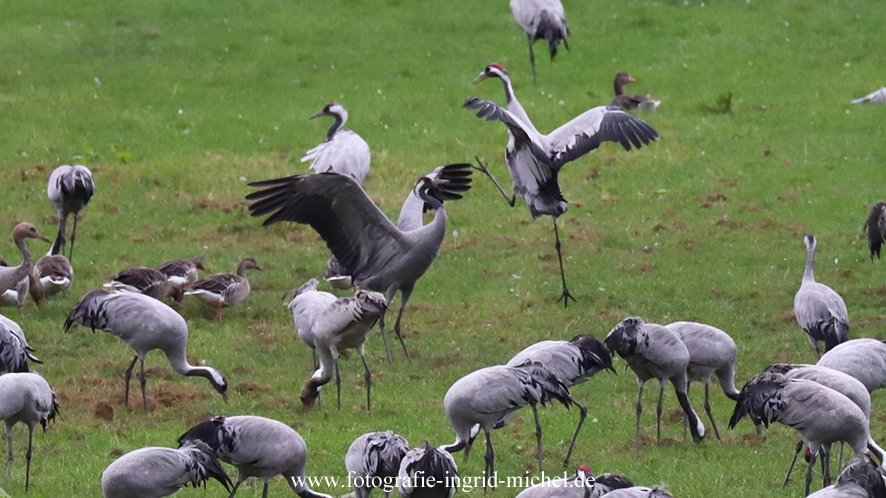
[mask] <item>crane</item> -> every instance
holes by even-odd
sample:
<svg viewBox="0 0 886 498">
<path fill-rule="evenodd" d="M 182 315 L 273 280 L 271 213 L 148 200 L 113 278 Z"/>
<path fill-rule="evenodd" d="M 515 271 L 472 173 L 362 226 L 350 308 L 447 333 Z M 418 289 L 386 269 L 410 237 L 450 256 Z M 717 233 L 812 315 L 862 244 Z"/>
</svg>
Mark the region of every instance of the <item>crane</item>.
<svg viewBox="0 0 886 498">
<path fill-rule="evenodd" d="M 644 95 L 625 95 L 623 89 L 624 84 L 635 83 L 635 79 L 625 72 L 617 72 L 613 83 L 615 96 L 612 100 L 609 105 L 626 110 L 636 109 L 654 111 L 660 105 L 660 101 L 652 99 Z"/>
<path fill-rule="evenodd" d="M 355 180 L 358 184 L 362 184 L 370 168 L 371 156 L 369 146 L 359 135 L 348 129 L 343 128 L 348 118 L 348 112 L 342 104 L 334 102 L 328 104 L 320 111 L 308 118 L 313 119 L 323 116 L 328 116 L 334 119 L 333 123 L 328 130 L 326 139 L 319 145 L 307 151 L 301 162 L 311 161 L 310 168 L 317 173 L 331 172 L 347 176 Z"/>
<path fill-rule="evenodd" d="M 0 420 L 4 420 L 9 452 L 8 456 L 4 486 L 7 487 L 13 462 L 13 428 L 16 423 L 21 422 L 27 425 L 29 433 L 28 449 L 26 453 L 26 480 L 25 489 L 28 490 L 32 450 L 33 432 L 38 422 L 45 431 L 47 423 L 54 420 L 59 411 L 59 407 L 55 393 L 44 378 L 36 373 L 23 372 L 0 375 Z"/>
<path fill-rule="evenodd" d="M 29 372 L 29 366 L 28 362 L 44 363 L 33 354 L 34 349 L 30 347 L 20 326 L 12 320 L 0 314 L 0 370 L 7 372 Z"/>
<path fill-rule="evenodd" d="M 336 380 L 338 409 L 341 409 L 341 380 L 338 369 L 338 359 L 341 351 L 348 349 L 356 349 L 361 358 L 365 371 L 364 379 L 367 398 L 367 411 L 371 411 L 371 374 L 364 355 L 364 344 L 367 334 L 387 310 L 385 298 L 381 293 L 366 291 L 357 291 L 355 296 L 338 299 L 330 304 L 317 318 L 312 329 L 315 345 L 319 358 L 320 366 L 302 386 L 300 395 L 304 411 L 310 411 L 320 392 L 320 388 L 332 379 L 334 370 Z"/>
<path fill-rule="evenodd" d="M 822 450 L 825 479 L 830 475 L 828 465 L 831 446 L 834 442 L 843 441 L 851 447 L 855 455 L 863 454 L 868 450 L 871 439 L 868 421 L 861 408 L 843 394 L 815 382 L 804 379 L 791 379 L 778 373 L 764 373 L 753 376 L 742 389 L 728 426 L 733 429 L 743 417 L 748 416 L 768 427 L 772 422 L 779 422 L 795 429 L 806 443 L 811 455 L 807 468 L 805 494 L 809 494 L 813 468 L 817 454 Z"/>
<path fill-rule="evenodd" d="M 537 406 L 556 400 L 568 408 L 575 402 L 566 386 L 550 371 L 538 362 L 527 362 L 515 367 L 500 365 L 480 369 L 461 378 L 450 387 L 444 398 L 445 413 L 456 434 L 456 442 L 441 448 L 451 453 L 465 450 L 465 460 L 481 427 L 486 437 L 485 476 L 494 476 L 494 453 L 490 435 L 491 430 L 503 426 L 512 412 L 528 405 L 532 407 L 536 426 L 538 469 L 542 472 L 542 431 L 538 416 Z M 484 479 L 484 489 L 488 485 Z"/>
<path fill-rule="evenodd" d="M 569 32 L 563 6 L 560 0 L 510 0 L 510 6 L 514 19 L 523 30 L 528 40 L 533 83 L 537 87 L 534 52 L 533 48 L 534 42 L 543 38 L 548 44 L 551 60 L 555 58 L 560 43 L 562 42 L 568 51 L 568 38 Z"/>
<path fill-rule="evenodd" d="M 263 223 L 264 227 L 283 220 L 309 225 L 318 232 L 341 265 L 347 275 L 351 275 L 356 288 L 383 292 L 389 305 L 397 292 L 401 292 L 401 303 L 394 329 L 407 358 L 410 358 L 400 331 L 401 318 L 416 282 L 428 269 L 438 254 L 446 232 L 447 216 L 442 200 L 461 195 L 445 185 L 436 184 L 431 177 L 420 177 L 413 191 L 431 209 L 436 211 L 432 222 L 410 230 L 402 230 L 391 222 L 352 178 L 334 174 L 294 175 L 293 176 L 251 183 L 251 187 L 264 189 L 247 195 L 247 199 L 255 202 L 249 206 L 252 216 L 271 215 Z M 461 182 L 451 184 L 465 191 L 469 189 L 470 164 L 449 165 L 449 170 L 465 177 Z M 380 326 L 389 362 L 392 362 L 382 319 Z"/>
<path fill-rule="evenodd" d="M 386 497 L 390 496 L 392 490 L 394 489 L 403 458 L 410 450 L 408 441 L 401 436 L 391 431 L 366 433 L 356 438 L 350 446 L 344 459 L 349 481 L 353 484 L 356 498 L 368 498 L 375 487 L 382 487 Z"/>
<path fill-rule="evenodd" d="M 57 211 L 58 221 L 58 233 L 57 238 L 59 247 L 62 248 L 65 244 L 65 230 L 68 216 L 74 214 L 74 222 L 68 259 L 72 260 L 73 247 L 75 242 L 76 229 L 79 212 L 88 204 L 94 195 L 95 188 L 91 172 L 85 165 L 61 165 L 51 173 L 47 188 L 47 195 L 50 202 Z"/>
<path fill-rule="evenodd" d="M 878 468 L 868 455 L 858 455 L 851 460 L 838 478 L 836 484 L 822 489 L 808 496 L 807 498 L 881 498 L 886 497 L 886 478 L 882 470 Z"/>
<path fill-rule="evenodd" d="M 262 272 L 263 268 L 250 256 L 241 260 L 237 265 L 236 274 L 228 273 L 214 273 L 192 284 L 184 291 L 184 295 L 192 295 L 207 304 L 215 306 L 216 310 L 216 320 L 220 322 L 222 318 L 222 308 L 234 306 L 245 300 L 251 290 L 248 280 L 245 275 L 245 270 L 258 270 Z"/>
<path fill-rule="evenodd" d="M 863 338 L 848 341 L 840 344 L 823 355 L 819 360 L 816 365 L 833 369 L 843 372 L 857 379 L 865 386 L 869 393 L 886 386 L 886 343 L 876 339 Z"/>
<path fill-rule="evenodd" d="M 503 83 L 508 109 L 504 109 L 492 102 L 472 97 L 466 99 L 464 108 L 477 111 L 477 117 L 484 118 L 488 121 L 500 121 L 506 125 L 509 131 L 505 156 L 508 170 L 513 182 L 513 194 L 508 196 L 498 181 L 492 175 L 487 166 L 481 164 L 478 169 L 490 178 L 510 206 L 514 207 L 517 194 L 523 197 L 534 220 L 545 214 L 553 218 L 555 241 L 563 287 L 561 298 L 567 306 L 569 299 L 575 300 L 566 285 L 557 219 L 567 211 L 567 203 L 559 189 L 558 176 L 561 167 L 595 149 L 604 141 L 618 142 L 627 150 L 647 145 L 658 137 L 658 133 L 648 123 L 621 110 L 604 106 L 592 108 L 547 135 L 541 134 L 534 126 L 515 96 L 508 71 L 498 63 L 490 63 L 474 81 L 475 85 L 487 78 L 499 78 Z"/>
<path fill-rule="evenodd" d="M 653 378 L 658 379 L 660 383 L 659 401 L 657 407 L 657 440 L 660 444 L 660 424 L 664 391 L 668 380 L 673 384 L 679 403 L 689 421 L 689 429 L 694 441 L 700 441 L 704 436 L 704 425 L 691 407 L 687 396 L 688 376 L 687 371 L 690 360 L 689 351 L 675 332 L 661 325 L 646 323 L 639 317 L 630 317 L 623 320 L 610 331 L 604 342 L 607 347 L 613 354 L 618 353 L 635 373 L 639 387 L 636 414 L 635 448 L 640 449 L 640 420 L 642 412 L 642 395 L 645 382 Z"/>
<path fill-rule="evenodd" d="M 568 388 L 585 382 L 591 377 L 605 369 L 615 373 L 609 352 L 601 341 L 592 335 L 583 334 L 575 336 L 571 341 L 542 341 L 529 346 L 517 354 L 506 365 L 516 367 L 528 361 L 540 363 L 552 373 Z M 568 465 L 580 430 L 587 415 L 587 408 L 576 401 L 576 405 L 580 411 L 580 418 L 565 458 L 564 465 Z"/>
<path fill-rule="evenodd" d="M 211 367 L 190 365 L 187 360 L 188 327 L 182 316 L 162 302 L 141 294 L 126 292 L 111 292 L 101 289 L 96 289 L 84 295 L 71 310 L 64 323 L 64 330 L 68 332 L 74 323 L 96 330 L 104 330 L 118 337 L 134 350 L 135 354 L 125 373 L 125 385 L 124 404 L 128 406 L 130 380 L 136 361 L 140 361 L 141 368 L 139 378 L 143 400 L 144 409 L 147 410 L 146 379 L 144 372 L 144 357 L 150 350 L 159 349 L 165 354 L 171 367 L 180 375 L 205 377 L 227 403 L 227 381 L 222 373 Z"/>
<path fill-rule="evenodd" d="M 214 479 L 221 483 L 228 492 L 231 488 L 231 482 L 211 448 L 201 441 L 187 441 L 178 449 L 162 447 L 148 447 L 135 450 L 120 456 L 102 472 L 101 485 L 104 498 L 158 498 L 170 495 L 189 484 L 196 488 L 210 479 Z"/>
<path fill-rule="evenodd" d="M 878 202 L 872 209 L 863 227 L 863 231 L 867 232 L 869 243 L 871 262 L 875 254 L 879 260 L 882 245 L 886 239 L 886 202 Z"/>
<path fill-rule="evenodd" d="M 182 448 L 192 441 L 199 441 L 206 444 L 221 460 L 238 468 L 238 477 L 228 498 L 233 498 L 242 483 L 250 477 L 260 478 L 263 482 L 263 498 L 267 497 L 269 484 L 277 475 L 282 475 L 295 493 L 301 498 L 333 498 L 328 495 L 316 492 L 310 489 L 305 481 L 305 472 L 308 453 L 305 441 L 294 429 L 279 421 L 259 416 L 213 416 L 188 430 L 177 440 Z"/>
<path fill-rule="evenodd" d="M 404 455 L 400 464 L 397 479 L 397 487 L 401 498 L 452 498 L 460 483 L 457 466 L 451 454 L 433 447 L 425 440 L 421 446 L 411 450 Z"/>
<path fill-rule="evenodd" d="M 849 103 L 853 104 L 878 104 L 886 102 L 886 87 L 881 87 L 881 88 L 865 96 L 854 99 Z"/>
<path fill-rule="evenodd" d="M 559 478 L 541 482 L 525 489 L 518 493 L 516 498 L 598 498 L 617 489 L 632 487 L 633 483 L 626 477 L 622 475 L 606 473 L 599 476 L 594 476 L 590 468 L 585 465 L 581 465 L 573 476 L 565 479 Z"/>
<path fill-rule="evenodd" d="M 673 498 L 672 494 L 658 486 L 652 488 L 639 486 L 634 487 L 617 489 L 605 494 L 605 498 Z"/>
<path fill-rule="evenodd" d="M 807 252 L 805 268 L 800 288 L 794 297 L 794 311 L 797 322 L 804 331 L 818 360 L 821 356 L 819 349 L 819 343 L 823 342 L 825 346 L 825 353 L 837 345 L 848 340 L 849 322 L 848 312 L 845 303 L 838 293 L 826 285 L 816 282 L 813 273 L 814 258 L 816 247 L 816 237 L 812 234 L 807 234 L 804 239 Z"/>
<path fill-rule="evenodd" d="M 24 240 L 30 238 L 35 238 L 49 243 L 49 239 L 42 235 L 35 226 L 29 223 L 18 223 L 12 231 L 14 243 L 20 251 L 22 255 L 22 263 L 16 266 L 0 266 L 0 294 L 4 294 L 7 290 L 14 289 L 25 278 L 27 278 L 30 272 L 32 259 L 31 254 Z"/>
<path fill-rule="evenodd" d="M 318 366 L 316 359 L 316 348 L 313 331 L 316 320 L 325 309 L 337 299 L 333 294 L 316 290 L 319 282 L 316 278 L 311 278 L 299 288 L 289 291 L 285 294 L 293 293 L 293 297 L 286 306 L 291 311 L 299 340 L 310 348 L 312 352 L 312 369 L 316 370 Z"/>
</svg>

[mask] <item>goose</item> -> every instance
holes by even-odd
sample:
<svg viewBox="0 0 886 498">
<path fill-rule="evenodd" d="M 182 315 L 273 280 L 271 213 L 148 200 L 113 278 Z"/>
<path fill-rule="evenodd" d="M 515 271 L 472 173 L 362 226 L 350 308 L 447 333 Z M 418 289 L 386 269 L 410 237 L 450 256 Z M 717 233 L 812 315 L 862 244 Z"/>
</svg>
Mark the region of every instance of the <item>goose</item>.
<svg viewBox="0 0 886 498">
<path fill-rule="evenodd" d="M 29 223 L 24 222 L 16 225 L 12 232 L 14 242 L 22 254 L 22 263 L 16 266 L 0 266 L 0 295 L 4 294 L 7 290 L 13 289 L 20 283 L 23 278 L 27 278 L 30 272 L 32 260 L 30 251 L 28 249 L 24 239 L 31 238 L 35 238 L 49 243 L 49 239 L 42 235 L 35 226 Z"/>
<path fill-rule="evenodd" d="M 30 289 L 30 281 L 29 277 L 26 277 L 21 280 L 13 287 L 0 294 L 0 307 L 16 307 L 20 314 L 22 311 L 22 307 Z M 8 267 L 8 263 L 2 258 L 0 258 L 0 267 Z"/>
<path fill-rule="evenodd" d="M 138 293 L 160 300 L 173 295 L 175 290 L 165 274 L 153 268 L 141 266 L 126 269 L 119 272 L 113 276 L 111 281 L 103 285 L 104 288 L 112 290 L 121 290 Z"/>
<path fill-rule="evenodd" d="M 236 274 L 226 273 L 218 273 L 212 274 L 194 283 L 185 290 L 184 295 L 191 295 L 206 303 L 216 307 L 216 321 L 222 321 L 222 308 L 236 305 L 243 301 L 250 293 L 250 286 L 244 271 L 252 269 L 262 271 L 263 269 L 253 258 L 247 257 L 240 261 L 237 267 Z"/>
<path fill-rule="evenodd" d="M 197 282 L 198 270 L 209 271 L 205 266 L 202 257 L 197 256 L 189 260 L 183 259 L 169 260 L 162 262 L 156 269 L 166 275 L 167 279 L 174 290 L 174 297 L 176 301 L 182 302 L 185 288 Z"/>
<path fill-rule="evenodd" d="M 29 292 L 36 305 L 39 307 L 45 297 L 50 297 L 60 292 L 65 292 L 69 289 L 74 277 L 73 267 L 67 257 L 59 253 L 61 249 L 61 240 L 57 237 L 47 254 L 38 259 L 31 269 L 29 280 Z"/>
<path fill-rule="evenodd" d="M 660 101 L 652 99 L 644 95 L 624 95 L 623 86 L 628 83 L 634 83 L 637 81 L 625 72 L 618 72 L 615 77 L 614 82 L 614 88 L 615 96 L 609 106 L 618 107 L 624 110 L 637 109 L 651 111 L 655 111 L 660 104 Z"/>
</svg>

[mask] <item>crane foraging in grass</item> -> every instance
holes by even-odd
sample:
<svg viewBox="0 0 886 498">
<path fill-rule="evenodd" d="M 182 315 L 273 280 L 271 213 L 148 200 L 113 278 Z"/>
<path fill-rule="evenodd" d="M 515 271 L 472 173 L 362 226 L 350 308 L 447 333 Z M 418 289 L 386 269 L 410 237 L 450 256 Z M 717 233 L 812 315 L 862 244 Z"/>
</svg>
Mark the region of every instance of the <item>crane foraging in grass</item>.
<svg viewBox="0 0 886 498">
<path fill-rule="evenodd" d="M 819 360 L 816 365 L 829 368 L 843 372 L 857 379 L 865 386 L 869 393 L 886 386 L 886 343 L 877 339 L 863 338 L 848 341 L 840 344 L 823 355 Z"/>
<path fill-rule="evenodd" d="M 565 479 L 559 478 L 541 482 L 523 490 L 515 498 L 598 498 L 617 489 L 633 487 L 633 483 L 625 475 L 606 473 L 595 477 L 587 465 L 581 465 L 574 475 Z"/>
<path fill-rule="evenodd" d="M 807 254 L 804 272 L 800 288 L 794 297 L 794 311 L 797 322 L 806 334 L 817 360 L 822 356 L 819 350 L 819 344 L 824 343 L 826 353 L 839 344 L 848 340 L 849 320 L 847 308 L 841 296 L 828 286 L 815 281 L 813 270 L 816 245 L 816 237 L 812 234 L 807 234 L 804 239 Z"/>
<path fill-rule="evenodd" d="M 316 173 L 325 173 L 330 172 L 347 176 L 355 180 L 358 184 L 362 184 L 370 168 L 371 156 L 368 144 L 357 134 L 351 130 L 343 128 L 348 118 L 348 111 L 341 103 L 333 102 L 328 104 L 320 111 L 308 118 L 313 119 L 324 116 L 331 116 L 334 120 L 327 133 L 326 139 L 316 147 L 307 151 L 301 162 L 311 161 L 310 167 Z"/>
<path fill-rule="evenodd" d="M 50 202 L 57 211 L 58 221 L 58 231 L 57 238 L 60 250 L 66 243 L 65 234 L 68 215 L 74 214 L 74 222 L 71 237 L 71 245 L 67 259 L 72 260 L 73 250 L 79 213 L 90 201 L 94 195 L 95 187 L 91 172 L 88 168 L 82 165 L 62 165 L 55 169 L 50 176 L 47 188 L 47 195 Z"/>
<path fill-rule="evenodd" d="M 4 486 L 7 487 L 13 462 L 13 428 L 16 423 L 21 422 L 27 425 L 29 433 L 28 448 L 26 454 L 26 473 L 25 490 L 29 488 L 30 464 L 31 465 L 33 432 L 38 423 L 42 426 L 45 433 L 47 422 L 52 421 L 59 412 L 59 407 L 55 393 L 44 378 L 40 374 L 23 372 L 0 375 L 0 420 L 4 420 L 8 446 L 8 456 Z"/>
<path fill-rule="evenodd" d="M 125 385 L 124 404 L 128 406 L 130 380 L 136 361 L 140 361 L 141 368 L 139 377 L 144 409 L 147 410 L 146 381 L 144 370 L 144 357 L 150 350 L 159 349 L 165 354 L 171 367 L 180 375 L 205 377 L 227 403 L 227 381 L 222 373 L 211 367 L 189 365 L 187 358 L 188 326 L 182 316 L 162 302 L 144 295 L 130 292 L 110 292 L 97 288 L 83 296 L 71 310 L 64 324 L 66 333 L 76 323 L 82 326 L 106 331 L 118 337 L 135 351 L 135 355 L 125 372 Z"/>
<path fill-rule="evenodd" d="M 648 123 L 619 109 L 603 106 L 592 108 L 546 135 L 539 133 L 514 95 L 509 74 L 499 63 L 491 63 L 474 81 L 475 85 L 486 78 L 498 78 L 502 81 L 508 106 L 507 110 L 490 101 L 469 97 L 465 101 L 464 108 L 477 111 L 477 117 L 484 118 L 488 121 L 500 121 L 508 127 L 508 141 L 505 153 L 506 162 L 513 185 L 513 194 L 509 196 L 483 163 L 478 169 L 492 180 L 510 207 L 514 207 L 517 195 L 523 197 L 534 220 L 545 214 L 553 218 L 555 241 L 563 288 L 560 299 L 568 306 L 569 299 L 575 300 L 567 288 L 557 220 L 567 209 L 567 203 L 560 190 L 558 176 L 561 168 L 570 162 L 597 148 L 604 142 L 619 142 L 627 151 L 633 147 L 638 149 L 658 138 L 658 133 Z"/>
<path fill-rule="evenodd" d="M 808 496 L 807 498 L 886 498 L 886 478 L 882 469 L 878 468 L 869 456 L 864 455 L 853 457 L 839 476 L 836 484 L 824 488 Z"/>
<path fill-rule="evenodd" d="M 354 483 L 355 498 L 368 498 L 370 494 L 376 483 L 382 483 L 384 488 L 385 496 L 389 497 L 401 467 L 401 462 L 404 456 L 410 451 L 409 444 L 403 437 L 390 431 L 365 433 L 353 441 L 346 454 L 344 460 L 349 479 Z"/>
<path fill-rule="evenodd" d="M 291 311 L 299 340 L 312 350 L 312 369 L 317 369 L 316 352 L 313 329 L 317 319 L 324 310 L 337 299 L 335 295 L 322 291 L 316 291 L 319 281 L 315 278 L 311 278 L 299 288 L 288 291 L 284 296 L 292 293 L 293 297 L 286 306 Z"/>
<path fill-rule="evenodd" d="M 249 206 L 252 216 L 270 215 L 262 224 L 266 226 L 279 221 L 291 221 L 309 225 L 319 233 L 356 288 L 384 293 L 387 303 L 391 303 L 398 290 L 401 294 L 401 302 L 394 330 L 408 359 L 409 355 L 402 337 L 400 326 L 404 310 L 417 280 L 423 276 L 439 253 L 446 232 L 447 214 L 443 206 L 443 200 L 457 199 L 470 188 L 470 164 L 457 164 L 443 167 L 448 172 L 439 181 L 427 176 L 419 179 L 413 191 L 424 204 L 435 211 L 434 218 L 430 223 L 406 230 L 397 227 L 388 219 L 354 180 L 345 176 L 332 174 L 297 175 L 289 177 L 251 183 L 250 187 L 264 188 L 248 195 L 246 199 L 256 201 Z M 392 361 L 382 318 L 380 325 L 389 363 Z"/>
<path fill-rule="evenodd" d="M 551 60 L 557 55 L 558 47 L 561 41 L 569 51 L 568 40 L 569 31 L 564 9 L 560 0 L 510 0 L 510 6 L 514 19 L 523 30 L 528 40 L 531 67 L 533 80 L 533 84 L 537 86 L 534 51 L 533 46 L 535 41 L 542 39 L 548 44 Z"/>
<path fill-rule="evenodd" d="M 451 498 L 455 494 L 460 481 L 457 466 L 450 453 L 433 447 L 427 441 L 423 441 L 422 445 L 407 452 L 402 458 L 397 477 L 397 488 L 401 498 Z"/>
<path fill-rule="evenodd" d="M 0 315 L 0 370 L 7 372 L 11 372 L 16 373 L 29 371 L 29 362 L 40 363 L 44 363 L 33 355 L 34 349 L 30 347 L 26 340 L 24 332 L 18 324 L 5 316 Z"/>
</svg>

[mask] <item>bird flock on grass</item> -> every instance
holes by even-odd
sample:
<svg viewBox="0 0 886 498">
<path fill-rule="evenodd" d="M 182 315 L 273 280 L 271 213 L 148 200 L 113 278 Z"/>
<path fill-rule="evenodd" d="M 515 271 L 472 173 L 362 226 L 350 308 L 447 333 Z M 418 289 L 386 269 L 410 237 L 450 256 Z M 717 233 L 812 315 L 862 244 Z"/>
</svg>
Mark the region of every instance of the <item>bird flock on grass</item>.
<svg viewBox="0 0 886 498">
<path fill-rule="evenodd" d="M 665 390 L 671 383 L 683 414 L 684 428 L 697 443 L 708 437 L 704 423 L 690 404 L 689 387 L 693 379 L 704 382 L 704 409 L 716 439 L 722 438 L 711 408 L 710 384 L 715 375 L 724 395 L 736 404 L 728 428 L 749 417 L 758 432 L 776 422 L 794 428 L 800 438 L 783 485 L 787 486 L 799 453 L 806 449 L 805 495 L 820 497 L 886 497 L 886 454 L 870 430 L 872 392 L 886 386 L 886 342 L 868 338 L 850 339 L 847 306 L 839 294 L 813 277 L 817 238 L 805 235 L 806 264 L 794 302 L 794 314 L 816 357 L 816 365 L 773 364 L 737 390 L 735 383 L 738 348 L 728 333 L 711 325 L 686 321 L 660 325 L 629 316 L 613 326 L 603 340 L 589 334 L 531 344 L 504 363 L 468 372 L 440 396 L 442 411 L 454 431 L 454 443 L 435 446 L 426 440 L 414 447 L 392 430 L 364 434 L 355 439 L 342 458 L 356 498 L 368 498 L 375 489 L 409 498 L 451 498 L 459 488 L 459 471 L 452 454 L 463 451 L 465 462 L 481 430 L 486 444 L 484 476 L 496 476 L 492 433 L 510 423 L 517 411 L 528 406 L 533 412 L 538 472 L 544 471 L 543 432 L 539 408 L 555 402 L 579 410 L 578 419 L 562 464 L 569 466 L 589 410 L 569 390 L 605 370 L 615 373 L 613 359 L 620 356 L 635 375 L 638 386 L 634 449 L 642 448 L 643 389 L 649 379 L 659 381 L 655 440 L 660 443 Z M 443 164 L 417 180 L 403 203 L 396 225 L 377 207 L 363 186 L 372 161 L 369 146 L 358 134 L 345 128 L 349 111 L 334 101 L 312 116 L 333 118 L 324 141 L 304 154 L 313 172 L 250 183 L 249 211 L 266 226 L 285 221 L 308 225 L 324 240 L 331 254 L 323 276 L 334 289 L 354 291 L 343 297 L 319 289 L 320 279 L 313 278 L 285 294 L 299 340 L 312 350 L 312 375 L 304 381 L 299 394 L 304 412 L 320 401 L 321 387 L 336 379 L 336 409 L 341 410 L 341 353 L 356 349 L 363 364 L 367 414 L 372 412 L 372 374 L 365 357 L 366 338 L 378 323 L 389 364 L 393 362 L 385 328 L 386 314 L 398 291 L 401 299 L 393 330 L 408 361 L 411 357 L 402 333 L 402 317 L 414 288 L 439 255 L 448 224 L 447 201 L 461 200 L 471 187 L 473 170 L 488 176 L 511 207 L 522 196 L 533 218 L 552 217 L 564 305 L 576 300 L 567 286 L 558 218 L 568 210 L 558 182 L 559 169 L 610 141 L 629 151 L 651 145 L 660 135 L 649 123 L 625 111 L 654 111 L 661 102 L 644 95 L 624 95 L 624 85 L 637 81 L 626 72 L 616 73 L 611 105 L 591 108 L 548 134 L 539 132 L 517 99 L 509 71 L 493 61 L 474 79 L 475 84 L 492 77 L 502 82 L 506 105 L 468 96 L 463 107 L 488 121 L 500 121 L 507 129 L 505 163 L 513 185 L 509 195 L 484 162 Z M 240 260 L 234 273 L 213 273 L 199 280 L 198 271 L 209 272 L 202 256 L 122 269 L 101 286 L 84 294 L 72 307 L 62 327 L 67 333 L 76 325 L 113 334 L 135 352 L 124 373 L 123 406 L 129 405 L 130 383 L 137 363 L 143 410 L 149 411 L 144 360 L 149 351 L 162 350 L 174 372 L 203 378 L 227 401 L 228 380 L 218 368 L 188 363 L 188 322 L 174 307 L 189 295 L 213 307 L 220 323 L 223 309 L 246 301 L 251 289 L 246 270 L 264 270 L 252 256 Z M 260 478 L 264 498 L 274 477 L 281 476 L 300 498 L 333 498 L 310 488 L 306 479 L 307 443 L 287 423 L 255 415 L 209 416 L 180 435 L 176 447 L 141 447 L 119 457 L 100 475 L 105 498 L 162 497 L 216 479 L 233 498 L 247 478 Z M 22 258 L 18 266 L 0 257 L 0 306 L 22 309 L 29 294 L 36 306 L 70 289 L 74 278 L 73 256 L 78 220 L 97 190 L 90 170 L 82 165 L 60 165 L 50 175 L 46 194 L 57 215 L 58 231 L 52 242 L 28 222 L 14 226 L 11 237 Z M 41 374 L 30 371 L 42 364 L 18 323 L 0 314 L 0 417 L 5 423 L 9 450 L 4 485 L 8 487 L 13 466 L 13 427 L 20 421 L 29 428 L 24 489 L 29 489 L 33 433 L 38 422 L 43 429 L 61 413 L 56 394 Z M 635 486 L 630 478 L 613 472 L 596 475 L 582 463 L 572 476 L 525 488 L 517 498 L 673 497 L 662 486 Z M 560 0 L 510 0 L 511 12 L 528 39 L 533 84 L 537 84 L 534 42 L 545 39 L 552 61 L 561 43 L 569 50 L 566 17 Z M 874 205 L 865 224 L 872 262 L 886 240 L 886 202 Z M 833 444 L 840 443 L 838 468 L 842 466 L 844 444 L 852 452 L 834 485 L 830 482 Z M 46 254 L 34 262 L 26 239 L 52 243 Z M 810 495 L 815 462 L 821 458 L 823 488 Z M 886 102 L 886 87 L 851 103 Z M 236 481 L 227 476 L 222 461 L 238 470 Z M 483 479 L 483 490 L 498 483 Z M 69 240 L 66 225 L 74 217 Z"/>
</svg>

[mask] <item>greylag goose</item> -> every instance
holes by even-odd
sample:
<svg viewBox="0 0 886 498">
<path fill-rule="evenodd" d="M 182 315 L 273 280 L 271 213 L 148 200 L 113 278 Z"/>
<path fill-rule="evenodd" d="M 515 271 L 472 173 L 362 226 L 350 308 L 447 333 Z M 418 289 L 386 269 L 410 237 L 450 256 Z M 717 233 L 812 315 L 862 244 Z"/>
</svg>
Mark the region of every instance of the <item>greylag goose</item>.
<svg viewBox="0 0 886 498">
<path fill-rule="evenodd" d="M 212 274 L 196 282 L 185 290 L 184 295 L 192 295 L 204 302 L 216 306 L 216 319 L 221 322 L 222 316 L 222 308 L 236 305 L 243 301 L 250 293 L 250 286 L 244 271 L 252 269 L 263 270 L 252 257 L 247 257 L 240 261 L 237 267 L 236 274 L 226 273 L 218 273 Z"/>
<path fill-rule="evenodd" d="M 32 261 L 31 254 L 25 243 L 25 239 L 30 238 L 34 238 L 49 242 L 49 239 L 39 233 L 35 226 L 29 223 L 19 223 L 13 230 L 13 239 L 15 244 L 22 253 L 22 264 L 15 266 L 0 267 L 0 295 L 4 294 L 7 290 L 13 289 L 25 278 L 29 276 Z"/>
<path fill-rule="evenodd" d="M 72 283 L 74 276 L 74 272 L 70 261 L 63 255 L 59 254 L 61 241 L 57 238 L 47 254 L 38 259 L 31 270 L 29 292 L 37 307 L 41 305 L 44 297 L 50 297 L 60 292 L 66 292 Z"/>
<path fill-rule="evenodd" d="M 310 167 L 317 173 L 331 172 L 347 176 L 355 180 L 358 184 L 362 184 L 370 168 L 371 156 L 369 146 L 359 135 L 348 129 L 343 128 L 348 118 L 348 112 L 341 103 L 332 102 L 308 119 L 313 119 L 323 116 L 333 117 L 334 121 L 327 133 L 327 138 L 320 144 L 314 148 L 307 151 L 301 162 L 311 161 Z"/>
<path fill-rule="evenodd" d="M 886 102 L 886 87 L 883 87 L 865 96 L 852 100 L 850 104 L 861 104 L 865 103 L 872 104 L 880 104 Z"/>
<path fill-rule="evenodd" d="M 175 292 L 174 297 L 176 301 L 182 301 L 184 293 L 184 289 L 188 286 L 194 284 L 197 280 L 198 274 L 197 270 L 209 271 L 204 265 L 202 257 L 197 256 L 190 260 L 179 259 L 164 261 L 156 269 L 166 275 Z"/>
<path fill-rule="evenodd" d="M 67 258 L 72 259 L 72 255 L 79 212 L 89 203 L 94 194 L 95 188 L 90 169 L 82 165 L 71 166 L 63 165 L 55 169 L 50 176 L 47 188 L 47 195 L 50 202 L 56 210 L 58 217 L 58 239 L 62 248 L 65 243 L 65 229 L 67 218 L 70 214 L 74 214 L 74 224 L 71 237 L 71 247 Z"/>
<path fill-rule="evenodd" d="M 103 285 L 104 288 L 115 290 L 123 290 L 143 294 L 156 299 L 162 299 L 175 295 L 175 290 L 165 274 L 155 269 L 148 267 L 140 266 L 126 269 L 121 271 L 114 276 L 111 281 Z"/>
<path fill-rule="evenodd" d="M 0 294 L 0 307 L 16 307 L 20 313 L 26 297 L 28 294 L 30 286 L 29 278 L 25 277 L 12 288 L 5 291 L 4 293 Z M 8 263 L 2 258 L 0 258 L 0 267 L 8 267 Z"/>
<path fill-rule="evenodd" d="M 7 372 L 25 372 L 29 371 L 29 366 L 27 362 L 44 363 L 32 354 L 34 350 L 28 344 L 23 331 L 17 323 L 0 314 L 0 370 Z"/>
<path fill-rule="evenodd" d="M 636 80 L 625 72 L 619 72 L 615 75 L 614 84 L 614 88 L 615 96 L 610 103 L 610 105 L 626 110 L 639 108 L 640 110 L 653 111 L 659 106 L 660 101 L 652 99 L 644 95 L 625 95 L 623 92 L 623 85 L 636 82 Z"/>
<path fill-rule="evenodd" d="M 530 60 L 534 85 L 537 85 L 533 45 L 536 40 L 543 39 L 547 42 L 549 48 L 551 60 L 555 58 L 559 44 L 561 40 L 568 51 L 568 28 L 564 9 L 560 0 L 510 0 L 510 7 L 514 18 L 526 35 L 529 44 Z"/>
</svg>

